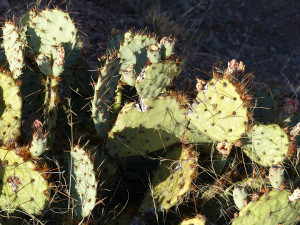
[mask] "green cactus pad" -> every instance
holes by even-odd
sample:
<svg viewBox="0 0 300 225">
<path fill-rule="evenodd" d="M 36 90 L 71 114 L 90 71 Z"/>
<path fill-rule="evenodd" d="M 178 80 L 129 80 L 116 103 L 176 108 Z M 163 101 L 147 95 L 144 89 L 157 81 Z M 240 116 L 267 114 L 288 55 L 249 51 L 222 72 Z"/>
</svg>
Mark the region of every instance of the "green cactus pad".
<svg viewBox="0 0 300 225">
<path fill-rule="evenodd" d="M 26 31 L 26 27 L 18 27 L 14 24 L 11 22 L 6 22 L 4 27 L 2 28 L 3 30 L 3 43 L 7 60 L 8 60 L 10 69 L 13 74 L 14 79 L 16 79 L 22 74 L 22 70 L 24 66 L 24 55 L 25 47 L 27 44 L 25 33 Z"/>
<path fill-rule="evenodd" d="M 51 10 L 47 9 L 36 14 L 32 13 L 28 20 L 24 19 L 28 25 L 27 33 L 29 45 L 37 55 L 43 53 L 52 59 L 56 59 L 55 51 L 53 52 L 52 46 L 58 46 L 62 43 L 65 50 L 66 59 L 71 54 L 77 42 L 80 41 L 78 37 L 77 30 L 74 23 L 68 14 L 60 10 L 56 9 Z"/>
<path fill-rule="evenodd" d="M 191 122 L 195 126 L 202 132 L 214 140 L 221 142 L 234 142 L 241 138 L 246 131 L 248 123 L 247 108 L 240 97 L 235 86 L 227 79 L 223 78 L 218 80 L 214 79 L 208 82 L 204 89 L 199 91 L 196 100 L 189 111 L 187 117 Z"/>
<path fill-rule="evenodd" d="M 169 86 L 172 81 L 181 71 L 182 66 L 183 64 L 182 63 L 178 63 L 174 61 L 170 61 L 166 60 L 159 63 L 149 65 L 149 66 L 145 67 L 138 77 L 135 86 L 138 93 L 142 98 L 152 98 L 156 97 L 160 94 L 162 90 L 168 86 Z"/>
<path fill-rule="evenodd" d="M 186 110 L 175 97 L 167 96 L 164 96 L 152 99 L 146 99 L 143 103 L 139 104 L 130 103 L 125 105 L 119 113 L 118 117 L 108 136 L 108 143 L 109 153 L 114 156 L 125 157 L 148 153 L 165 148 L 175 143 L 180 141 L 180 139 L 183 134 L 188 122 L 185 117 Z"/>
<path fill-rule="evenodd" d="M 271 184 L 273 188 L 279 188 L 284 180 L 284 167 L 281 165 L 273 165 L 269 170 L 269 179 Z"/>
<path fill-rule="evenodd" d="M 96 205 L 97 183 L 95 175 L 94 166 L 90 159 L 88 152 L 76 145 L 71 152 L 72 159 L 69 163 L 70 173 L 72 177 L 71 186 L 71 195 L 72 199 L 74 199 L 73 203 L 74 207 L 74 214 L 77 219 L 81 219 L 87 217 L 91 212 Z"/>
<path fill-rule="evenodd" d="M 165 59 L 169 58 L 174 52 L 174 48 L 176 41 L 177 40 L 170 38 L 172 37 L 165 37 L 161 39 L 160 44 L 161 49 L 162 53 L 162 58 Z"/>
<path fill-rule="evenodd" d="M 119 62 L 120 60 L 114 56 L 108 58 L 104 67 L 102 67 L 100 72 L 101 76 L 99 76 L 98 81 L 95 87 L 95 91 L 94 98 L 92 102 L 92 115 L 94 122 L 96 130 L 100 138 L 105 138 L 107 133 L 110 126 L 109 121 L 111 117 L 113 102 L 115 94 L 120 77 L 119 72 L 120 66 Z"/>
<path fill-rule="evenodd" d="M 0 141 L 2 141 L 2 144 L 8 145 L 12 145 L 17 138 L 19 137 L 20 133 L 21 120 L 22 100 L 19 87 L 18 87 L 13 78 L 8 75 L 4 73 L 0 73 Z"/>
<path fill-rule="evenodd" d="M 254 97 L 256 100 L 256 106 L 254 109 L 254 119 L 262 123 L 268 123 L 272 120 L 276 119 L 276 112 L 278 108 L 277 98 L 280 93 L 280 89 L 279 88 L 273 89 L 259 90 L 254 92 Z"/>
<path fill-rule="evenodd" d="M 183 146 L 181 149 L 181 147 L 170 150 L 164 158 L 165 158 L 158 170 L 156 171 L 151 184 L 152 188 L 148 192 L 142 202 L 139 212 L 143 213 L 149 210 L 154 209 L 161 211 L 166 210 L 177 204 L 181 203 L 180 198 L 189 191 L 194 177 L 195 177 L 196 170 L 198 158 L 197 157 L 197 153 L 190 147 Z"/>
<path fill-rule="evenodd" d="M 274 224 L 294 225 L 298 224 L 299 220 L 300 210 L 300 200 L 289 201 L 288 196 L 292 194 L 285 190 L 281 191 L 273 190 L 269 193 L 264 195 L 256 202 L 251 202 L 239 212 L 239 217 L 235 218 L 232 224 L 235 225 L 257 225 Z"/>
<path fill-rule="evenodd" d="M 212 146 L 214 142 L 214 141 L 207 136 L 190 123 L 184 134 L 183 142 L 186 144 L 192 143 L 197 145 L 197 150 L 200 150 L 201 154 L 203 152 L 211 154 Z"/>
<path fill-rule="evenodd" d="M 146 65 L 146 61 L 148 60 L 147 53 L 147 47 L 151 45 L 155 45 L 157 43 L 156 41 L 156 37 L 155 37 L 151 35 L 141 34 L 137 32 L 131 37 L 133 38 L 125 38 L 125 42 L 120 46 L 119 55 L 122 64 L 127 68 L 134 68 L 135 74 L 139 74 L 144 66 Z M 131 78 L 122 76 L 125 82 L 129 85 L 134 86 L 136 77 Z M 121 70 L 122 75 L 123 75 L 122 71 Z"/>
<path fill-rule="evenodd" d="M 234 187 L 233 194 L 233 199 L 236 205 L 239 209 L 241 209 L 247 205 L 247 190 L 245 186 L 237 185 Z"/>
<path fill-rule="evenodd" d="M 267 125 L 253 125 L 253 131 L 248 133 L 248 139 L 245 140 L 242 148 L 246 155 L 254 161 L 259 164 L 263 166 L 272 166 L 273 164 L 277 164 L 283 162 L 286 157 L 287 157 L 289 149 L 289 140 L 287 135 L 284 131 L 279 125 L 275 124 L 271 124 Z"/>
<path fill-rule="evenodd" d="M 38 214 L 47 207 L 50 195 L 50 190 L 48 186 L 48 182 L 42 177 L 42 173 L 35 170 L 35 166 L 33 162 L 29 160 L 24 161 L 22 157 L 18 156 L 14 150 L 9 150 L 2 148 L 0 150 L 0 176 L 1 180 L 0 191 L 0 208 L 3 210 L 9 210 L 9 212 L 13 211 L 17 209 L 21 209 L 29 214 Z"/>
</svg>

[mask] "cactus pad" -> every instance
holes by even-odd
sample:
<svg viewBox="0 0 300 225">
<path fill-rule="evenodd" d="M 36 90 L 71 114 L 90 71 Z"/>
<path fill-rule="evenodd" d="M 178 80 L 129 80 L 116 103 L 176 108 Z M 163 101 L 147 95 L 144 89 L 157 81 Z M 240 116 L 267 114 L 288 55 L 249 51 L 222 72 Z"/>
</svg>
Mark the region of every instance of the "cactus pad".
<svg viewBox="0 0 300 225">
<path fill-rule="evenodd" d="M 0 192 L 0 208 L 3 210 L 14 210 L 19 209 L 23 210 L 29 214 L 38 214 L 48 206 L 48 202 L 50 195 L 50 190 L 48 186 L 48 182 L 45 180 L 40 172 L 35 170 L 36 167 L 32 161 L 28 160 L 24 161 L 22 157 L 18 156 L 14 150 L 9 150 L 2 148 L 0 150 L 0 175 L 1 179 Z"/>
<path fill-rule="evenodd" d="M 11 22 L 6 22 L 4 27 L 2 28 L 3 30 L 3 43 L 5 50 L 6 57 L 9 63 L 9 66 L 14 78 L 17 79 L 22 73 L 22 69 L 24 65 L 24 55 L 25 47 L 27 44 L 25 33 L 26 31 L 26 27 L 18 27 L 14 24 Z"/>
<path fill-rule="evenodd" d="M 216 141 L 223 142 L 234 142 L 241 138 L 244 133 L 246 132 L 248 123 L 247 108 L 239 95 L 235 86 L 230 81 L 225 78 L 221 79 L 213 79 L 206 84 L 203 90 L 199 90 L 196 100 L 189 111 L 187 117 L 191 122 L 195 126 L 202 132 Z"/>
<path fill-rule="evenodd" d="M 95 87 L 95 91 L 94 98 L 92 102 L 92 115 L 94 122 L 96 130 L 100 138 L 105 138 L 107 130 L 110 126 L 109 121 L 111 117 L 113 102 L 117 88 L 118 83 L 120 78 L 119 72 L 120 66 L 119 62 L 120 60 L 114 56 L 110 56 L 107 60 L 105 66 L 101 68 L 101 74 Z"/>
<path fill-rule="evenodd" d="M 147 99 L 143 102 L 139 104 L 130 103 L 125 105 L 119 113 L 117 120 L 109 133 L 108 140 L 109 153 L 114 156 L 124 157 L 144 154 L 165 148 L 179 141 L 184 132 L 188 122 L 185 117 L 186 110 L 175 97 L 167 96 L 164 96 L 152 99 Z"/>
<path fill-rule="evenodd" d="M 180 198 L 191 189 L 192 181 L 195 176 L 198 158 L 197 157 L 197 153 L 190 147 L 183 146 L 182 148 L 175 148 L 169 151 L 165 157 L 166 160 L 161 163 L 161 165 L 155 174 L 151 185 L 153 187 L 146 195 L 143 201 L 139 210 L 142 214 L 143 213 L 153 208 L 159 211 L 162 211 L 170 208 L 175 205 L 180 203 Z M 155 208 L 154 205 L 154 201 L 155 203 Z"/>
<path fill-rule="evenodd" d="M 232 224 L 235 225 L 257 225 L 274 224 L 294 225 L 298 224 L 300 212 L 300 200 L 289 201 L 288 197 L 291 193 L 285 190 L 281 191 L 276 190 L 272 190 L 270 193 L 266 194 L 260 198 L 257 202 L 251 202 L 239 212 L 239 217 L 235 218 Z"/>
<path fill-rule="evenodd" d="M 21 120 L 22 100 L 19 87 L 15 82 L 13 78 L 9 76 L 4 73 L 0 73 L 0 140 L 3 144 L 8 145 L 12 145 L 15 140 L 19 137 L 20 133 Z"/>
<path fill-rule="evenodd" d="M 284 168 L 283 166 L 279 164 L 280 165 L 272 165 L 272 166 L 269 170 L 269 179 L 271 184 L 273 188 L 279 188 L 284 180 Z"/>
<path fill-rule="evenodd" d="M 253 131 L 248 133 L 249 139 L 246 140 L 242 147 L 247 156 L 257 163 L 263 166 L 272 166 L 273 164 L 277 164 L 283 162 L 286 157 L 287 157 L 289 149 L 289 140 L 287 135 L 284 131 L 279 125 L 275 124 L 270 124 L 268 125 L 257 125 L 253 126 Z"/>
<path fill-rule="evenodd" d="M 236 205 L 239 209 L 240 209 L 246 206 L 247 204 L 247 191 L 245 186 L 237 185 L 234 187 L 233 194 L 233 198 Z"/>
<path fill-rule="evenodd" d="M 95 175 L 94 166 L 90 159 L 89 154 L 82 148 L 75 146 L 71 153 L 72 159 L 69 163 L 70 173 L 72 177 L 71 190 L 71 196 L 74 201 L 74 214 L 77 219 L 85 218 L 89 215 L 95 206 L 96 202 L 97 184 Z"/>
<path fill-rule="evenodd" d="M 62 43 L 65 51 L 66 58 L 69 57 L 75 46 L 77 41 L 80 41 L 78 37 L 77 30 L 74 23 L 68 14 L 60 10 L 56 9 L 51 10 L 47 9 L 35 14 L 31 12 L 30 17 L 27 21 L 28 27 L 27 32 L 29 45 L 37 55 L 43 53 L 47 56 L 55 59 L 57 58 L 54 51 L 53 52 L 52 46 L 58 46 Z"/>
<path fill-rule="evenodd" d="M 182 63 L 173 61 L 169 61 L 167 60 L 159 63 L 153 64 L 150 65 L 144 68 L 137 79 L 136 85 L 135 86 L 139 95 L 143 98 L 157 97 L 161 92 L 161 91 L 169 85 L 170 85 L 171 81 L 181 72 Z"/>
</svg>

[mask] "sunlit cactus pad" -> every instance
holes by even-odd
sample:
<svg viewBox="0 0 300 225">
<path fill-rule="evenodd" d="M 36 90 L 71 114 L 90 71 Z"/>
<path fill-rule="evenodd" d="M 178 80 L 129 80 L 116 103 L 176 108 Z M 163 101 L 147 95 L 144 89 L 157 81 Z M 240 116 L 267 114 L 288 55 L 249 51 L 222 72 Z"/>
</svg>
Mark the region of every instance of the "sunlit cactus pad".
<svg viewBox="0 0 300 225">
<path fill-rule="evenodd" d="M 4 73 L 0 73 L 0 140 L 3 144 L 8 145 L 12 145 L 17 138 L 19 137 L 20 133 L 21 120 L 22 100 L 19 86 L 17 85 L 12 77 Z"/>
<path fill-rule="evenodd" d="M 183 63 L 178 61 L 179 62 L 165 60 L 165 61 L 147 66 L 144 69 L 140 74 L 136 82 L 135 86 L 139 95 L 143 98 L 147 98 L 154 97 L 158 96 L 163 89 L 168 86 L 171 82 L 181 71 L 181 70 Z"/>
<path fill-rule="evenodd" d="M 177 148 L 171 149 L 164 158 L 165 158 L 158 170 L 155 172 L 153 180 L 151 184 L 151 188 L 146 195 L 143 201 L 139 210 L 142 214 L 147 211 L 153 209 L 160 211 L 168 209 L 177 204 L 181 203 L 182 196 L 186 193 L 191 190 L 192 181 L 196 175 L 197 169 L 197 160 L 198 162 L 197 154 L 190 145 Z"/>
<path fill-rule="evenodd" d="M 72 159 L 69 163 L 70 173 L 72 177 L 71 190 L 71 196 L 74 202 L 74 214 L 77 219 L 81 219 L 87 217 L 91 212 L 95 206 L 96 202 L 97 188 L 97 183 L 93 164 L 90 159 L 89 152 L 86 151 L 78 146 L 75 146 L 71 153 Z"/>
<path fill-rule="evenodd" d="M 38 214 L 47 207 L 50 195 L 50 191 L 47 180 L 44 179 L 41 172 L 35 170 L 36 166 L 31 160 L 24 161 L 22 157 L 18 156 L 15 152 L 15 150 L 8 150 L 4 148 L 0 148 L 0 176 L 1 180 L 0 191 L 0 208 L 9 212 L 12 212 L 17 209 L 23 210 L 29 214 Z"/>
<path fill-rule="evenodd" d="M 258 202 L 251 202 L 239 212 L 239 217 L 235 218 L 232 224 L 235 225 L 257 225 L 274 224 L 294 225 L 298 224 L 299 220 L 300 210 L 300 200 L 289 201 L 288 196 L 292 194 L 285 190 L 282 191 L 274 190 L 266 194 L 259 198 Z"/>
<path fill-rule="evenodd" d="M 180 139 L 183 134 L 188 122 L 185 117 L 186 110 L 175 97 L 167 96 L 163 96 L 152 99 L 147 99 L 143 102 L 139 104 L 132 103 L 126 104 L 120 112 L 117 119 L 108 136 L 108 143 L 109 153 L 114 156 L 125 157 L 149 153 L 161 149 L 165 148 L 175 143 L 180 141 Z"/>
<path fill-rule="evenodd" d="M 25 15 L 23 20 L 28 26 L 27 33 L 28 39 L 28 43 L 35 53 L 38 54 L 44 53 L 46 56 L 56 58 L 53 51 L 53 46 L 58 46 L 62 43 L 65 50 L 66 58 L 70 55 L 75 46 L 77 42 L 80 42 L 75 24 L 67 13 L 57 9 L 49 10 L 51 9 L 47 9 L 39 12 L 29 12 Z"/>
<path fill-rule="evenodd" d="M 5 50 L 5 54 L 7 59 L 9 63 L 10 70 L 13 74 L 13 76 L 16 80 L 22 73 L 22 69 L 24 65 L 24 55 L 25 47 L 27 44 L 26 35 L 25 37 L 26 27 L 19 27 L 12 22 L 6 22 L 4 27 L 2 28 L 3 32 L 3 45 Z"/>
<path fill-rule="evenodd" d="M 281 127 L 277 124 L 270 124 L 268 125 L 254 125 L 252 131 L 253 132 L 248 132 L 248 140 L 245 140 L 245 143 L 242 148 L 249 158 L 250 157 L 253 161 L 263 166 L 272 166 L 273 164 L 277 164 L 283 162 L 286 157 L 287 157 L 289 149 L 289 139 L 287 135 Z"/>
<path fill-rule="evenodd" d="M 221 142 L 234 142 L 241 138 L 246 131 L 248 123 L 247 108 L 237 91 L 237 88 L 228 80 L 224 78 L 222 79 L 216 79 L 214 78 L 205 85 L 203 90 L 200 90 L 194 103 L 187 116 L 191 123 L 202 132 L 214 140 Z"/>
</svg>

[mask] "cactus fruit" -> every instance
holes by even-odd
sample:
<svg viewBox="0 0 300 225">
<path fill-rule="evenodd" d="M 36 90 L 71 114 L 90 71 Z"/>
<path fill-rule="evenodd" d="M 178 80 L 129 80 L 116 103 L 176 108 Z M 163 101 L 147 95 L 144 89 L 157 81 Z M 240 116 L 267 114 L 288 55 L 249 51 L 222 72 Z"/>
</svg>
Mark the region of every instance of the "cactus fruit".
<svg viewBox="0 0 300 225">
<path fill-rule="evenodd" d="M 71 196 L 73 200 L 74 209 L 74 213 L 75 217 L 79 220 L 88 216 L 96 205 L 97 183 L 95 175 L 94 166 L 90 159 L 89 153 L 82 148 L 77 145 L 71 151 L 71 160 L 69 163 L 70 174 L 72 178 L 71 183 Z"/>
<path fill-rule="evenodd" d="M 165 148 L 175 143 L 180 141 L 180 139 L 183 134 L 188 122 L 185 117 L 186 110 L 175 97 L 167 96 L 161 96 L 161 97 L 150 99 L 146 99 L 139 104 L 130 103 L 125 105 L 119 113 L 118 117 L 108 136 L 108 143 L 109 153 L 113 156 L 125 157 L 149 153 L 161 149 Z"/>
<path fill-rule="evenodd" d="M 248 137 L 242 147 L 243 151 L 245 152 L 247 156 L 257 163 L 263 166 L 272 166 L 273 164 L 277 164 L 283 162 L 286 157 L 287 157 L 289 149 L 289 140 L 287 135 L 284 131 L 279 125 L 275 124 L 271 124 L 267 125 L 253 125 L 252 132 L 248 132 Z"/>
<path fill-rule="evenodd" d="M 161 165 L 154 175 L 150 190 L 149 190 L 144 199 L 139 210 L 140 213 L 144 213 L 149 210 L 154 209 L 161 211 L 166 210 L 177 204 L 181 203 L 182 196 L 191 190 L 192 182 L 195 176 L 197 169 L 197 152 L 193 150 L 192 146 L 184 146 L 183 144 L 182 148 L 176 148 L 172 149 L 166 154 L 165 158 L 166 160 L 161 163 Z"/>
<path fill-rule="evenodd" d="M 218 79 L 214 78 L 206 84 L 203 88 L 200 88 L 196 99 L 191 108 L 188 112 L 187 117 L 194 126 L 214 140 L 220 142 L 234 142 L 241 138 L 246 131 L 248 123 L 247 108 L 239 94 L 236 87 L 226 78 Z M 198 87 L 202 85 L 198 81 Z"/>
<path fill-rule="evenodd" d="M 116 90 L 117 92 L 117 87 L 120 77 L 119 72 L 120 68 L 119 59 L 114 55 L 112 55 L 107 58 L 105 66 L 101 68 L 99 78 L 97 83 L 95 87 L 95 91 L 94 98 L 92 102 L 92 115 L 97 133 L 101 138 L 105 138 L 106 136 L 107 129 L 109 129 L 111 125 L 110 123 L 112 111 L 113 102 L 115 95 Z"/>
<path fill-rule="evenodd" d="M 0 141 L 5 145 L 12 145 L 16 139 L 20 136 L 21 116 L 22 104 L 22 100 L 19 87 L 17 82 L 15 82 L 13 78 L 1 71 L 0 76 L 0 132 Z"/>
<path fill-rule="evenodd" d="M 266 195 L 261 196 L 257 202 L 251 202 L 245 207 L 241 210 L 238 217 L 233 220 L 233 225 L 256 225 L 275 224 L 294 225 L 298 224 L 299 220 L 300 210 L 300 200 L 298 199 L 291 201 L 287 198 L 292 194 L 285 190 L 281 191 L 277 190 L 273 190 Z"/>
<path fill-rule="evenodd" d="M 247 191 L 245 186 L 236 185 L 234 188 L 233 193 L 233 198 L 236 205 L 239 209 L 241 209 L 247 205 Z"/>
<path fill-rule="evenodd" d="M 9 63 L 10 71 L 12 72 L 14 79 L 16 79 L 22 74 L 22 70 L 24 66 L 24 57 L 25 47 L 27 44 L 25 32 L 26 32 L 26 27 L 20 27 L 16 26 L 13 22 L 6 22 L 4 27 L 2 28 L 3 30 L 3 45 L 5 50 L 5 54 L 7 59 Z"/>
<path fill-rule="evenodd" d="M 47 136 L 48 135 L 43 132 L 43 127 L 42 123 L 38 120 L 35 120 L 32 127 L 33 127 L 34 131 L 33 135 L 33 139 L 29 150 L 32 156 L 37 157 L 41 155 L 46 151 L 47 147 L 47 140 L 48 140 Z"/>
<path fill-rule="evenodd" d="M 273 188 L 279 188 L 284 180 L 284 168 L 283 166 L 279 164 L 280 165 L 272 165 L 270 169 L 269 170 L 269 179 Z"/>
<path fill-rule="evenodd" d="M 197 215 L 196 217 L 190 219 L 186 219 L 182 221 L 179 225 L 205 225 L 206 223 L 206 222 L 205 218 L 201 215 Z"/>
<path fill-rule="evenodd" d="M 0 198 L 0 208 L 3 210 L 8 210 L 11 212 L 17 209 L 21 209 L 29 214 L 38 214 L 47 207 L 50 195 L 50 190 L 48 186 L 48 183 L 43 177 L 44 174 L 36 170 L 36 165 L 32 161 L 17 155 L 15 150 L 9 150 L 1 147 L 0 152 L 0 175 L 1 179 Z"/>
</svg>

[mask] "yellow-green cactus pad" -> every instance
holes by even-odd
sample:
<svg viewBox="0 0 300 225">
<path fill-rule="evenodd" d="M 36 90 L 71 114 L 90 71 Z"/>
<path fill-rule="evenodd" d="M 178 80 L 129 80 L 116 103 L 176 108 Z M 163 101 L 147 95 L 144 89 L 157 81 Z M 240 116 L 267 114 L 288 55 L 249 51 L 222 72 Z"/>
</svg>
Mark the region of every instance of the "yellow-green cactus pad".
<svg viewBox="0 0 300 225">
<path fill-rule="evenodd" d="M 21 209 L 29 214 L 38 214 L 47 207 L 50 195 L 50 191 L 47 180 L 44 179 L 41 172 L 35 170 L 36 166 L 31 160 L 24 161 L 22 157 L 18 156 L 14 150 L 8 150 L 4 148 L 0 148 L 0 177 L 1 181 L 0 188 L 0 208 L 3 210 L 8 210 L 11 212 L 17 209 Z"/>
<path fill-rule="evenodd" d="M 222 79 L 216 79 L 214 78 L 206 84 L 203 90 L 199 90 L 197 97 L 192 107 L 188 113 L 187 117 L 191 122 L 195 126 L 202 132 L 214 140 L 220 142 L 234 142 L 241 138 L 244 133 L 246 132 L 248 123 L 247 108 L 241 98 L 235 86 L 228 80 L 224 78 Z"/>
<path fill-rule="evenodd" d="M 251 202 L 245 207 L 241 210 L 238 217 L 234 219 L 232 225 L 264 225 L 268 224 L 277 225 L 281 224 L 288 225 L 294 225 L 298 224 L 299 220 L 300 210 L 300 200 L 298 199 L 290 201 L 288 197 L 292 194 L 285 190 L 281 191 L 277 190 L 273 190 L 269 193 L 264 195 L 256 202 Z"/>
<path fill-rule="evenodd" d="M 182 148 L 176 148 L 169 151 L 165 157 L 165 159 L 155 174 L 151 186 L 152 186 L 146 195 L 143 201 L 139 210 L 140 213 L 155 209 L 161 211 L 171 208 L 171 207 L 181 203 L 181 199 L 183 195 L 187 193 L 191 189 L 191 185 L 196 173 L 198 159 L 197 154 L 190 146 L 188 147 L 183 146 Z"/>
<path fill-rule="evenodd" d="M 135 86 L 138 93 L 142 98 L 150 98 L 157 97 L 163 90 L 165 88 L 170 85 L 170 84 L 175 77 L 181 72 L 181 69 L 183 64 L 182 62 L 178 62 L 166 60 L 158 63 L 149 65 L 144 68 L 138 77 L 136 81 L 136 85 Z"/>
<path fill-rule="evenodd" d="M 90 159 L 88 152 L 76 145 L 71 152 L 72 159 L 69 163 L 70 173 L 72 177 L 71 186 L 71 196 L 73 200 L 74 210 L 74 214 L 77 219 L 81 219 L 87 217 L 92 211 L 96 204 L 97 184 L 96 177 L 93 164 Z"/>
<path fill-rule="evenodd" d="M 153 99 L 145 99 L 142 103 L 138 104 L 132 103 L 126 104 L 120 112 L 117 119 L 108 136 L 108 143 L 109 153 L 113 156 L 125 157 L 144 154 L 165 148 L 175 143 L 180 141 L 180 139 L 183 134 L 188 122 L 185 117 L 186 110 L 175 97 L 167 96 L 163 96 Z"/>
<path fill-rule="evenodd" d="M 7 59 L 9 63 L 9 67 L 12 73 L 13 73 L 13 76 L 16 80 L 22 73 L 22 69 L 24 65 L 24 55 L 25 47 L 27 43 L 25 32 L 26 32 L 26 27 L 19 27 L 14 24 L 15 23 L 10 22 L 6 22 L 4 27 L 2 28 L 3 30 L 3 45 L 5 50 L 5 54 Z"/>
<path fill-rule="evenodd" d="M 5 145 L 12 145 L 16 139 L 20 136 L 21 116 L 22 104 L 22 100 L 19 87 L 15 82 L 13 78 L 8 75 L 4 73 L 0 73 L 0 141 Z"/>
<path fill-rule="evenodd" d="M 68 58 L 73 50 L 77 42 L 80 42 L 75 24 L 70 17 L 69 14 L 57 9 L 47 9 L 37 13 L 28 13 L 28 19 L 27 17 L 23 20 L 27 23 L 28 27 L 27 32 L 28 39 L 28 43 L 35 53 L 35 54 L 39 54 L 43 53 L 47 56 L 53 58 L 51 59 L 56 59 L 56 55 L 52 48 L 54 46 L 58 46 L 62 43 L 65 50 L 66 59 Z"/>
<path fill-rule="evenodd" d="M 267 125 L 257 125 L 253 126 L 252 132 L 248 132 L 248 139 L 245 140 L 242 148 L 249 158 L 250 157 L 253 161 L 263 166 L 271 166 L 283 162 L 286 157 L 287 157 L 289 149 L 289 140 L 287 135 L 281 127 L 277 124 L 271 124 Z"/>
</svg>

